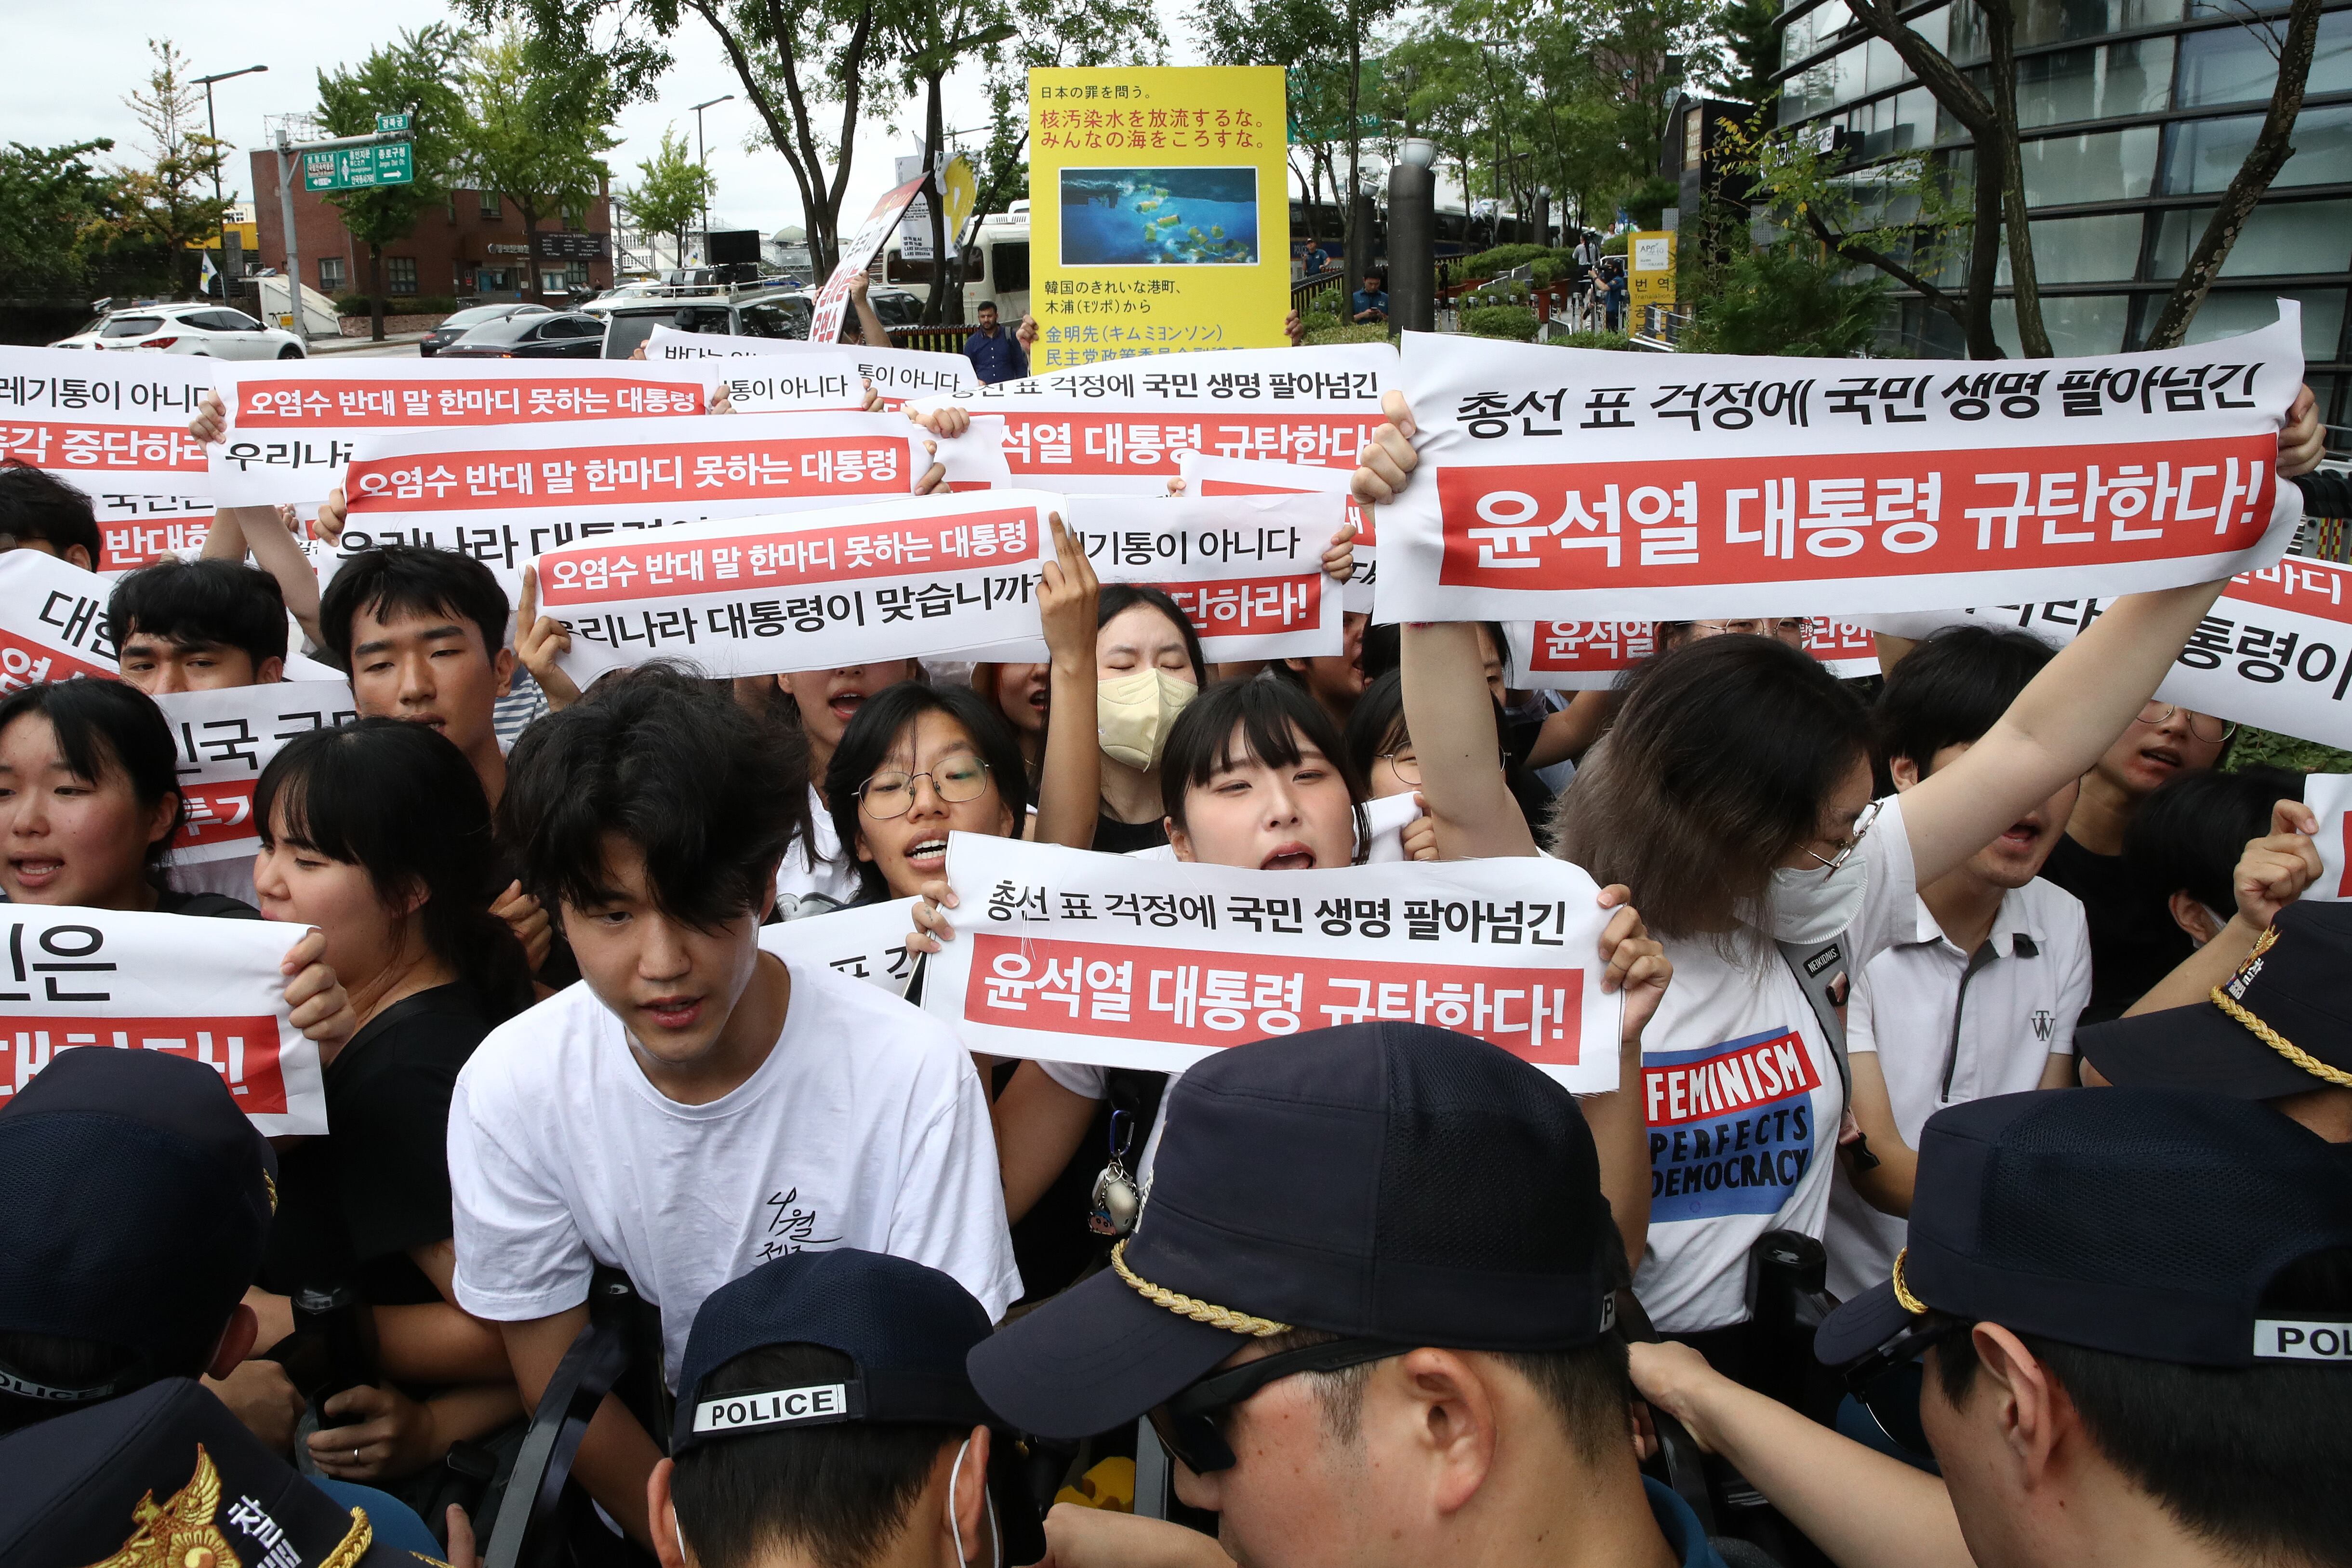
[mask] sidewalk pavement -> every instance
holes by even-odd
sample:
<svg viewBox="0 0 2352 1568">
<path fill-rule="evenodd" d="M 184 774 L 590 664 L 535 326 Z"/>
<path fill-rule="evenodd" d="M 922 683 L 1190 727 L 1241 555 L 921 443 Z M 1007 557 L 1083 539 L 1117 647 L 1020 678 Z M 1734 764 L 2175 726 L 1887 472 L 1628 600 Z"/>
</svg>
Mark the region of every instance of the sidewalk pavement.
<svg viewBox="0 0 2352 1568">
<path fill-rule="evenodd" d="M 420 332 L 389 333 L 380 342 L 365 336 L 352 338 L 320 338 L 310 341 L 308 353 L 313 356 L 418 343 L 429 333 Z"/>
</svg>

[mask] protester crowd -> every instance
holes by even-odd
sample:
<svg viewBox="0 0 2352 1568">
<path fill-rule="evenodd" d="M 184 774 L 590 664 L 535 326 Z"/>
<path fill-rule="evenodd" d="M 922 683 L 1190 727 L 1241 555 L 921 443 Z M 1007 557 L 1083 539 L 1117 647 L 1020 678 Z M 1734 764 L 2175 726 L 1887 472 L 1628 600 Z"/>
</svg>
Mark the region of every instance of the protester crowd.
<svg viewBox="0 0 2352 1568">
<path fill-rule="evenodd" d="M 284 517 L 224 509 L 202 554 L 125 574 L 105 611 L 122 679 L 36 682 L 0 698 L 0 888 L 10 903 L 291 922 L 284 998 L 322 1061 L 327 1135 L 265 1141 L 213 1070 L 152 1052 L 61 1051 L 0 1114 L 0 1563 L 351 1566 L 412 1556 L 469 1564 L 574 1345 L 614 1301 L 634 1368 L 593 1412 L 547 1525 L 570 1563 L 827 1564 L 1790 1563 L 2352 1563 L 2352 905 L 2300 900 L 2323 864 L 2296 776 L 2221 770 L 2233 726 L 2153 696 L 2221 584 L 2128 594 L 2063 648 L 1980 626 L 1880 642 L 1882 679 L 1843 682 L 1803 650 L 1801 621 L 1673 622 L 1617 687 L 1553 707 L 1516 687 L 1503 626 L 1349 623 L 1340 655 L 1221 666 L 1168 592 L 1105 583 L 1058 521 L 1036 592 L 1046 660 L 929 669 L 919 657 L 728 682 L 656 660 L 579 688 L 562 667 L 569 634 L 464 553 L 392 544 L 353 553 L 321 594 Z M 911 899 L 906 952 L 931 964 L 959 937 L 951 832 L 1260 872 L 1350 867 L 1370 855 L 1372 806 L 1404 796 L 1414 865 L 1559 856 L 1597 882 L 1602 989 L 1622 999 L 1618 1089 L 1582 1098 L 1498 1047 L 1416 1023 L 1352 1023 L 1239 1046 L 1178 1074 L 975 1054 L 921 1001 L 776 950 L 777 927 Z M 255 858 L 165 867 L 188 806 L 161 696 L 276 682 L 300 658 L 347 674 L 357 720 L 283 745 L 254 788 Z M 88 497 L 33 468 L 0 470 L 0 533 L 84 568 L 101 555 Z M 1352 490 L 1376 509 L 1417 483 L 1413 411 L 1393 392 Z M 1170 1520 L 1092 1504 L 1123 1474 L 1149 1486 L 1154 1449 L 1173 1461 Z M 2306 395 L 2278 437 L 2281 474 L 2315 468 L 2322 436 Z M 971 351 L 982 382 L 1027 368 L 990 312 Z M 1354 567 L 1345 528 L 1322 556 L 1337 583 Z"/>
</svg>

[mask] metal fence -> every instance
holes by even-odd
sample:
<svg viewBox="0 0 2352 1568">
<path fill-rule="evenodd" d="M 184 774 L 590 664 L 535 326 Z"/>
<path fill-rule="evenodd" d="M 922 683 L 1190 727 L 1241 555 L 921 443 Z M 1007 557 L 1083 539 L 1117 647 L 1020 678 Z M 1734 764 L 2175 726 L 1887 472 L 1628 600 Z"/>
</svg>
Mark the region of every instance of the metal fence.
<svg viewBox="0 0 2352 1568">
<path fill-rule="evenodd" d="M 973 328 L 967 324 L 892 327 L 887 329 L 891 347 L 948 353 L 961 353 Z"/>
</svg>

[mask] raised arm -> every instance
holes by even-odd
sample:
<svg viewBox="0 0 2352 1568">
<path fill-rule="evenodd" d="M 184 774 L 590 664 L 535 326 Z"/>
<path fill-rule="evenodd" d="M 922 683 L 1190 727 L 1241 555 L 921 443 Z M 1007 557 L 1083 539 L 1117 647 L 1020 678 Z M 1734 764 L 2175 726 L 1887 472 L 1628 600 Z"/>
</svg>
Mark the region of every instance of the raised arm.
<svg viewBox="0 0 2352 1568">
<path fill-rule="evenodd" d="M 1507 784 L 1475 625 L 1467 623 L 1407 624 L 1401 634 L 1403 710 L 1424 781 L 1419 789 L 1434 825 L 1441 860 L 1535 855 L 1538 846 Z"/>
<path fill-rule="evenodd" d="M 274 507 L 234 509 L 246 514 L 239 521 L 243 543 L 250 552 L 254 564 L 278 582 L 287 607 L 313 646 L 323 646 L 319 625 L 320 591 L 317 572 Z"/>
<path fill-rule="evenodd" d="M 1925 887 L 1964 861 L 2067 781 L 2084 773 L 2144 707 L 2188 637 L 2227 584 L 2226 580 L 2125 596 L 2058 654 L 2017 697 L 1995 725 L 1963 755 L 1920 783 L 1903 796 L 1902 814 L 1909 836 L 1917 883 Z"/>
<path fill-rule="evenodd" d="M 1101 754 L 1097 719 L 1095 648 L 1099 584 L 1081 544 L 1068 531 L 1058 513 L 1051 516 L 1057 560 L 1044 566 L 1040 613 L 1051 659 L 1047 731 L 1037 795 L 1036 841 L 1090 849 L 1099 815 Z"/>
<path fill-rule="evenodd" d="M 2237 910 L 2221 931 L 2162 979 L 2125 1013 L 2128 1016 L 2206 1002 L 2213 987 L 2230 980 L 2282 908 L 2295 901 L 2325 869 L 2315 837 L 2318 816 L 2304 803 L 2284 798 L 2273 804 L 2271 835 L 2248 842 L 2232 877 Z"/>
</svg>

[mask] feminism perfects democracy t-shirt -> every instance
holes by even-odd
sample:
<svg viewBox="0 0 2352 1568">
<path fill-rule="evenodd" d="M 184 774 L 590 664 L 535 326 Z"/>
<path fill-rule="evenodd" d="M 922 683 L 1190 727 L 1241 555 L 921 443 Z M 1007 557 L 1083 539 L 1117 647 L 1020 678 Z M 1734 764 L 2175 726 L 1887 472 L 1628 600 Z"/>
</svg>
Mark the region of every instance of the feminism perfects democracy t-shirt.
<svg viewBox="0 0 2352 1568">
<path fill-rule="evenodd" d="M 1661 1332 L 1693 1333 L 1745 1321 L 1748 1253 L 1766 1231 L 1790 1228 L 1818 1238 L 1824 1234 L 1843 1100 L 1840 1074 L 1809 999 L 1777 947 L 1762 933 L 1743 927 L 1730 940 L 1730 953 L 1712 936 L 1683 938 L 1663 943 L 1675 969 L 1672 984 L 1643 1036 L 1642 1091 L 1649 1130 L 1653 1198 L 1644 1255 L 1635 1276 L 1635 1293 Z M 1862 911 L 1848 930 L 1845 968 L 1853 975 L 1912 929 L 1916 881 L 1898 797 L 1889 797 L 1861 843 L 1867 884 Z"/>
</svg>

